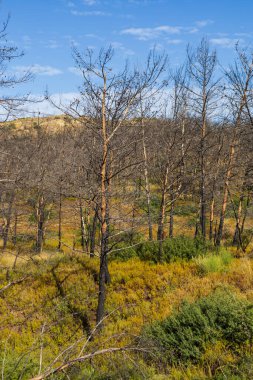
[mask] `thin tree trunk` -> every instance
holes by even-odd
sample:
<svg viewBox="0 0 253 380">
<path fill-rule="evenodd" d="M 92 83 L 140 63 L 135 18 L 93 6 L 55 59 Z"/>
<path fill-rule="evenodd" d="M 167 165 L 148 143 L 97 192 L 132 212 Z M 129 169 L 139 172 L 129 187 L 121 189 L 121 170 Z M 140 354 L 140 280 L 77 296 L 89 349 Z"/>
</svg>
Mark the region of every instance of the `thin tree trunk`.
<svg viewBox="0 0 253 380">
<path fill-rule="evenodd" d="M 244 212 L 244 215 L 242 220 L 241 231 L 241 235 L 243 234 L 244 230 L 245 222 L 248 214 L 248 210 L 250 205 L 250 192 L 248 192 L 246 204 Z"/>
<path fill-rule="evenodd" d="M 90 244 L 90 205 L 87 209 L 86 215 L 85 226 L 84 224 L 85 230 L 85 240 L 86 252 L 89 252 Z"/>
<path fill-rule="evenodd" d="M 79 199 L 79 203 L 80 219 L 81 235 L 81 245 L 83 252 L 85 249 L 85 224 L 83 212 L 82 201 L 80 197 Z"/>
<path fill-rule="evenodd" d="M 206 203 L 205 184 L 205 169 L 204 146 L 205 130 L 203 126 L 203 129 L 201 143 L 201 175 L 200 194 L 200 223 L 201 233 L 204 239 L 205 239 L 206 235 Z"/>
<path fill-rule="evenodd" d="M 99 285 L 98 302 L 96 316 L 96 324 L 100 323 L 104 316 L 105 305 L 106 295 L 106 280 L 108 268 L 107 267 L 108 240 L 108 230 L 107 226 L 108 214 L 108 202 L 107 179 L 107 170 L 108 148 L 107 132 L 106 123 L 106 110 L 105 105 L 107 88 L 106 87 L 106 76 L 103 72 L 104 78 L 104 84 L 102 100 L 102 128 L 103 148 L 103 152 L 100 176 L 101 174 L 101 243 L 100 262 L 99 281 Z"/>
<path fill-rule="evenodd" d="M 14 228 L 13 232 L 12 241 L 14 245 L 15 246 L 16 246 L 17 240 L 17 231 L 18 219 L 18 215 L 17 210 L 15 207 L 14 216 Z"/>
<path fill-rule="evenodd" d="M 135 201 L 132 206 L 132 213 L 131 224 L 130 239 L 130 243 L 132 246 L 133 242 L 134 234 L 135 218 L 135 212 L 136 210 Z"/>
<path fill-rule="evenodd" d="M 216 246 L 220 246 L 222 238 L 224 223 L 225 216 L 227 204 L 229 189 L 229 185 L 231 174 L 232 167 L 235 153 L 235 141 L 234 139 L 230 147 L 229 158 L 228 166 L 225 179 L 224 190 L 222 205 L 220 216 L 219 226 L 218 228 L 216 240 Z"/>
<path fill-rule="evenodd" d="M 61 251 L 62 243 L 62 190 L 60 186 L 59 202 L 59 206 L 58 225 L 58 250 Z"/>
<path fill-rule="evenodd" d="M 166 206 L 166 194 L 167 190 L 168 178 L 169 169 L 168 164 L 166 166 L 164 178 L 163 180 L 162 197 L 160 205 L 160 209 L 158 223 L 157 239 L 159 243 L 158 256 L 158 260 L 161 261 L 162 257 L 162 246 L 164 238 L 164 225 Z"/>
<path fill-rule="evenodd" d="M 220 163 L 220 156 L 223 145 L 223 140 L 222 140 L 219 147 L 217 160 L 216 163 L 216 170 L 213 181 L 211 197 L 210 208 L 209 230 L 209 239 L 212 243 L 213 239 L 214 239 L 214 243 L 216 238 L 217 237 L 214 238 L 214 230 L 213 232 L 214 224 L 214 219 L 215 199 L 215 194 L 217 183 L 217 178 L 219 173 Z M 215 230 L 215 234 L 216 236 L 216 231 Z"/>
<path fill-rule="evenodd" d="M 214 208 L 215 204 L 214 195 L 213 193 L 212 196 L 210 207 L 210 216 L 209 233 L 209 240 L 212 241 L 213 237 L 213 231 L 214 215 Z"/>
<path fill-rule="evenodd" d="M 40 195 L 37 209 L 37 229 L 36 244 L 35 249 L 37 253 L 41 253 L 43 245 L 44 235 L 44 231 L 45 213 L 45 209 L 44 199 L 43 195 Z"/>
<path fill-rule="evenodd" d="M 144 174 L 145 186 L 145 190 L 147 206 L 148 224 L 149 236 L 149 240 L 152 241 L 153 239 L 153 228 L 152 224 L 151 207 L 151 195 L 149 179 L 148 170 L 147 154 L 146 150 L 145 137 L 144 122 L 142 117 L 142 144 L 143 148 L 144 166 Z"/>
<path fill-rule="evenodd" d="M 95 248 L 96 234 L 97 225 L 98 217 L 98 205 L 96 204 L 94 211 L 94 215 L 92 225 L 90 232 L 90 257 L 94 257 Z"/>
<path fill-rule="evenodd" d="M 172 238 L 173 238 L 174 234 L 174 208 L 175 210 L 174 189 L 172 184 L 171 189 L 171 200 L 170 213 L 169 230 L 169 237 Z"/>
<path fill-rule="evenodd" d="M 182 121 L 181 136 L 182 140 L 181 145 L 181 165 L 180 169 L 181 173 L 181 178 L 184 178 L 185 170 L 185 120 L 184 116 Z"/>
<path fill-rule="evenodd" d="M 14 191 L 13 193 L 12 191 L 9 202 L 7 215 L 6 218 L 6 224 L 4 228 L 3 235 L 3 250 L 5 250 L 7 245 L 9 234 L 10 225 L 11 221 L 12 209 L 14 201 L 15 195 Z"/>
<path fill-rule="evenodd" d="M 236 223 L 234 235 L 232 245 L 238 247 L 240 244 L 241 232 L 240 223 L 241 225 L 242 207 L 242 203 L 244 199 L 244 195 L 242 194 L 240 197 L 239 201 L 238 208 L 236 215 Z"/>
</svg>

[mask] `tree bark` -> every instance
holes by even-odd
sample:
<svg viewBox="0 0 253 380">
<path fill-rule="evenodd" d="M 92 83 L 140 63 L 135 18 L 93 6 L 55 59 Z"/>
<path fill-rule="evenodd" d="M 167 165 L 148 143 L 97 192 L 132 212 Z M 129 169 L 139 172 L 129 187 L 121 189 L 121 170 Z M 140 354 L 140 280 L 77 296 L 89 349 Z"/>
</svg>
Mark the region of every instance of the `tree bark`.
<svg viewBox="0 0 253 380">
<path fill-rule="evenodd" d="M 16 246 L 17 240 L 17 233 L 18 217 L 18 213 L 16 208 L 15 207 L 14 216 L 14 228 L 13 232 L 12 241 L 14 245 L 15 246 Z"/>
<path fill-rule="evenodd" d="M 220 216 L 219 226 L 218 229 L 216 239 L 216 246 L 220 246 L 222 238 L 224 223 L 226 210 L 228 197 L 229 188 L 229 184 L 230 180 L 232 167 L 234 159 L 235 151 L 235 140 L 233 139 L 232 143 L 231 143 L 229 155 L 229 160 L 226 174 L 225 178 L 224 191 L 222 205 Z"/>
<path fill-rule="evenodd" d="M 79 205 L 80 219 L 81 235 L 81 246 L 83 251 L 85 251 L 85 223 L 84 219 L 82 203 L 81 198 L 79 200 Z"/>
<path fill-rule="evenodd" d="M 36 212 L 37 214 L 37 232 L 36 241 L 35 250 L 37 253 L 41 253 L 43 245 L 44 236 L 44 232 L 45 214 L 45 209 L 44 198 L 42 194 L 41 196 L 40 194 Z"/>
<path fill-rule="evenodd" d="M 105 103 L 106 99 L 106 93 L 107 89 L 106 84 L 106 74 L 103 72 L 104 85 L 102 99 L 102 127 L 103 149 L 101 168 L 101 173 L 100 171 L 101 179 L 101 241 L 100 262 L 99 283 L 99 287 L 98 302 L 96 316 L 96 324 L 100 323 L 104 316 L 106 293 L 106 280 L 108 268 L 107 265 L 108 241 L 108 229 L 107 223 L 109 210 L 108 203 L 107 178 L 107 170 L 108 148 L 107 130 L 106 121 L 106 107 Z"/>
<path fill-rule="evenodd" d="M 161 261 L 162 257 L 162 246 L 164 238 L 164 224 L 166 208 L 166 198 L 168 179 L 169 167 L 167 163 L 166 167 L 163 182 L 162 193 L 162 197 L 160 205 L 160 209 L 158 223 L 157 239 L 159 243 L 158 254 L 158 261 Z"/>
<path fill-rule="evenodd" d="M 174 210 L 175 208 L 174 189 L 172 184 L 171 189 L 171 200 L 170 213 L 169 230 L 169 237 L 172 238 L 173 238 L 174 234 Z"/>
<path fill-rule="evenodd" d="M 142 117 L 142 144 L 143 148 L 144 166 L 144 174 L 145 186 L 145 190 L 147 206 L 148 224 L 149 236 L 149 240 L 152 241 L 153 239 L 153 228 L 152 224 L 151 207 L 151 195 L 149 179 L 148 170 L 147 154 L 146 150 L 145 137 L 144 122 Z"/>
<path fill-rule="evenodd" d="M 205 148 L 206 126 L 206 111 L 205 107 L 204 105 L 203 113 L 203 118 L 201 136 L 201 174 L 200 195 L 200 223 L 201 233 L 204 239 L 206 238 L 206 199 L 205 178 Z M 203 98 L 203 105 L 207 104 L 205 99 L 206 95 L 204 93 Z"/>
<path fill-rule="evenodd" d="M 94 213 L 91 230 L 90 231 L 90 257 L 94 257 L 95 248 L 96 236 L 97 223 L 98 217 L 98 205 L 97 203 L 94 209 Z"/>
<path fill-rule="evenodd" d="M 62 190 L 60 186 L 59 202 L 59 206 L 58 223 L 58 250 L 61 251 L 62 243 Z"/>
<path fill-rule="evenodd" d="M 236 216 L 236 222 L 235 231 L 234 233 L 232 245 L 237 247 L 240 245 L 241 235 L 241 225 L 242 207 L 242 203 L 244 199 L 244 195 L 242 194 L 240 197 L 239 201 L 238 208 L 237 212 L 235 216 Z"/>
<path fill-rule="evenodd" d="M 9 234 L 11 219 L 12 213 L 12 209 L 14 201 L 15 195 L 14 191 L 13 191 L 10 196 L 9 202 L 6 219 L 6 224 L 3 231 L 3 250 L 5 250 L 7 245 Z"/>
<path fill-rule="evenodd" d="M 214 207 L 215 205 L 214 194 L 212 194 L 212 197 L 210 205 L 210 215 L 209 232 L 209 240 L 212 241 L 213 239 L 213 230 L 214 214 Z"/>
</svg>

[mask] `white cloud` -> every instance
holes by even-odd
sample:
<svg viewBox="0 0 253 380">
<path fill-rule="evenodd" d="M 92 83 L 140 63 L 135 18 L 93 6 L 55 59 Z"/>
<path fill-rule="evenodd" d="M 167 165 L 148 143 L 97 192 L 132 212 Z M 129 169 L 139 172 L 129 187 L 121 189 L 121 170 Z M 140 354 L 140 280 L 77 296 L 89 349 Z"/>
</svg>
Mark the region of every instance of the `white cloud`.
<svg viewBox="0 0 253 380">
<path fill-rule="evenodd" d="M 131 28 L 123 29 L 120 33 L 120 34 L 131 35 L 135 37 L 140 40 L 147 40 L 154 39 L 158 38 L 162 36 L 173 35 L 179 35 L 183 33 L 188 34 L 190 34 L 195 33 L 199 31 L 198 28 L 194 27 L 172 26 L 168 25 L 162 25 L 157 27 L 151 28 Z"/>
<path fill-rule="evenodd" d="M 65 36 L 64 37 L 64 38 L 70 46 L 78 47 L 80 45 L 79 42 L 74 39 L 71 35 L 67 35 Z"/>
<path fill-rule="evenodd" d="M 46 47 L 51 49 L 55 49 L 61 46 L 56 40 L 49 40 L 47 44 L 46 43 Z"/>
<path fill-rule="evenodd" d="M 196 25 L 201 28 L 212 24 L 214 23 L 214 21 L 209 19 L 205 19 L 207 20 L 200 20 L 195 22 Z"/>
<path fill-rule="evenodd" d="M 168 44 L 173 45 L 177 45 L 182 43 L 183 41 L 179 39 L 168 39 L 167 42 Z"/>
<path fill-rule="evenodd" d="M 71 14 L 75 16 L 111 16 L 111 13 L 100 11 L 79 11 L 71 10 Z"/>
<path fill-rule="evenodd" d="M 33 99 L 37 101 L 32 103 L 31 103 L 26 106 L 26 110 L 24 111 L 24 115 L 27 116 L 37 116 L 39 111 L 41 115 L 42 116 L 46 116 L 55 115 L 63 113 L 59 108 L 53 106 L 49 101 L 45 99 L 43 95 L 38 94 L 33 96 Z M 50 95 L 50 99 L 51 98 L 53 103 L 63 108 L 68 107 L 69 104 L 80 97 L 80 94 L 75 92 L 69 92 L 65 93 L 57 93 Z"/>
<path fill-rule="evenodd" d="M 83 0 L 83 3 L 86 5 L 91 6 L 97 4 L 97 0 Z"/>
<path fill-rule="evenodd" d="M 68 67 L 68 70 L 69 72 L 78 76 L 82 76 L 82 74 L 81 70 L 75 67 Z"/>
<path fill-rule="evenodd" d="M 126 48 L 122 43 L 116 42 L 112 42 L 111 45 L 115 50 L 118 50 L 122 52 L 123 54 L 128 55 L 133 55 L 135 54 L 133 50 Z"/>
<path fill-rule="evenodd" d="M 166 26 L 161 26 L 153 28 L 134 28 L 122 29 L 121 34 L 131 35 L 139 39 L 140 40 L 147 40 L 156 38 L 164 34 L 180 34 L 180 33 L 182 29 L 181 27 L 176 27 L 165 25 Z"/>
<path fill-rule="evenodd" d="M 212 38 L 211 40 L 210 38 L 210 43 L 211 43 L 218 46 L 225 48 L 234 48 L 237 42 L 242 42 L 244 41 L 239 39 L 225 38 Z"/>
<path fill-rule="evenodd" d="M 144 6 L 152 4 L 154 4 L 158 5 L 158 4 L 163 2 L 163 0 L 128 0 L 128 3 L 136 5 Z"/>
<path fill-rule="evenodd" d="M 34 74 L 41 75 L 49 76 L 53 76 L 57 75 L 62 74 L 62 71 L 60 69 L 52 67 L 53 66 L 44 66 L 37 64 L 34 65 L 30 67 L 28 66 L 16 66 L 15 69 L 16 71 L 21 72 L 25 72 L 29 71 Z"/>
<path fill-rule="evenodd" d="M 182 28 L 183 27 L 178 27 L 177 25 L 177 27 L 165 25 L 166 26 L 160 26 L 154 29 L 157 30 L 155 31 L 162 32 L 170 34 L 179 34 L 181 32 Z"/>
<path fill-rule="evenodd" d="M 30 36 L 26 35 L 22 36 L 22 38 L 25 49 L 29 49 L 30 48 L 32 44 L 32 40 Z"/>
<path fill-rule="evenodd" d="M 10 120 L 15 119 L 18 117 L 38 117 L 38 113 L 42 117 L 64 114 L 64 110 L 68 110 L 70 104 L 76 100 L 80 100 L 80 94 L 77 92 L 67 92 L 65 93 L 55 93 L 49 96 L 52 102 L 44 98 L 46 97 L 42 94 L 35 94 L 30 97 L 30 102 L 27 102 L 18 109 L 18 113 L 16 109 L 14 115 L 8 115 Z M 2 115 L 3 119 L 7 116 L 7 112 L 6 115 Z"/>
<path fill-rule="evenodd" d="M 190 27 L 192 28 L 184 28 L 185 32 L 191 34 L 193 34 L 199 32 L 199 29 L 195 27 Z"/>
</svg>

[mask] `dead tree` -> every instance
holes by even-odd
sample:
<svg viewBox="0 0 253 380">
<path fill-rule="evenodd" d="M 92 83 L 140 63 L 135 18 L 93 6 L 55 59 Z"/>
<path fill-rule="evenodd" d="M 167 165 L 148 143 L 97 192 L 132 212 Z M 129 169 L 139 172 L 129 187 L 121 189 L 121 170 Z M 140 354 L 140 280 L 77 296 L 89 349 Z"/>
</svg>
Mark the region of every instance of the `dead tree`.
<svg viewBox="0 0 253 380">
<path fill-rule="evenodd" d="M 110 222 L 111 218 L 110 207 L 111 180 L 114 175 L 112 165 L 115 160 L 115 156 L 112 157 L 112 146 L 117 136 L 125 125 L 126 121 L 133 113 L 139 101 L 140 95 L 145 98 L 149 90 L 156 85 L 159 78 L 165 67 L 165 57 L 157 55 L 154 51 L 149 54 L 145 68 L 141 70 L 134 69 L 132 72 L 127 64 L 121 73 L 115 74 L 111 67 L 113 55 L 113 51 L 111 47 L 107 49 L 102 49 L 96 58 L 92 51 L 88 50 L 83 54 L 74 49 L 74 55 L 75 61 L 83 76 L 83 85 L 81 89 L 81 101 L 77 102 L 75 110 L 75 116 L 85 115 L 87 117 L 86 127 L 90 129 L 98 137 L 99 177 L 99 183 L 100 211 L 99 216 L 101 228 L 100 235 L 100 259 L 99 288 L 97 312 L 97 323 L 100 322 L 104 315 L 106 291 L 106 282 L 109 280 L 107 260 L 109 250 Z"/>
<path fill-rule="evenodd" d="M 189 92 L 198 131 L 199 131 L 199 149 L 198 149 L 200 177 L 199 184 L 199 194 L 200 202 L 199 221 L 201 234 L 204 239 L 206 236 L 206 217 L 207 209 L 206 170 L 207 136 L 208 118 L 210 118 L 217 106 L 218 87 L 219 79 L 215 79 L 215 71 L 217 64 L 217 60 L 216 51 L 211 51 L 208 41 L 203 38 L 200 44 L 194 52 L 188 47 L 187 52 L 188 60 L 187 67 L 189 75 L 191 79 L 191 86 L 189 86 Z"/>
<path fill-rule="evenodd" d="M 243 121 L 245 117 L 245 112 L 247 112 L 249 105 L 249 94 L 252 88 L 253 70 L 253 60 L 252 55 L 248 56 L 245 51 L 241 50 L 237 44 L 236 48 L 237 58 L 234 65 L 229 68 L 226 72 L 227 84 L 227 97 L 234 120 L 231 133 L 232 135 L 230 145 L 226 171 L 224 181 L 224 190 L 221 210 L 218 230 L 216 240 L 216 244 L 218 247 L 221 243 L 226 210 L 228 201 L 229 189 L 233 168 L 235 164 L 236 152 L 239 142 L 240 136 L 242 132 Z"/>
</svg>

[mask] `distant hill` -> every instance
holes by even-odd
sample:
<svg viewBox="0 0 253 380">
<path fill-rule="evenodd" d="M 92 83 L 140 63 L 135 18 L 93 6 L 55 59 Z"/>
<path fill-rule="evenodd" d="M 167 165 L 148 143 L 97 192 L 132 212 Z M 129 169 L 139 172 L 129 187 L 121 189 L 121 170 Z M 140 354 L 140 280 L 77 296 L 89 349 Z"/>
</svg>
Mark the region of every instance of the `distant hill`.
<svg viewBox="0 0 253 380">
<path fill-rule="evenodd" d="M 49 132 L 56 132 L 62 130 L 70 120 L 72 124 L 77 125 L 79 124 L 78 120 L 71 119 L 66 115 L 56 115 L 51 116 L 36 118 L 38 117 L 24 118 L 20 118 L 13 120 L 2 122 L 0 123 L 0 127 L 8 130 L 15 130 L 19 131 L 30 132 L 37 129 L 38 125 Z"/>
</svg>

